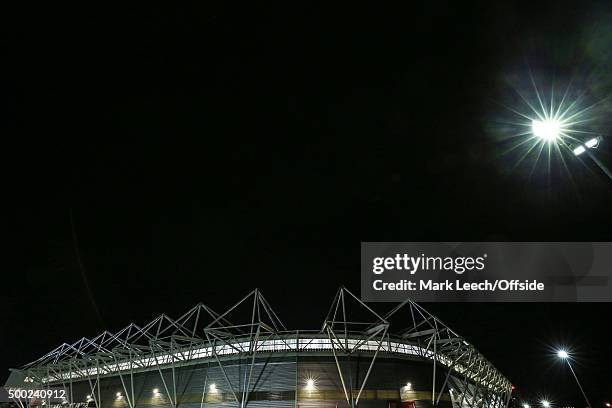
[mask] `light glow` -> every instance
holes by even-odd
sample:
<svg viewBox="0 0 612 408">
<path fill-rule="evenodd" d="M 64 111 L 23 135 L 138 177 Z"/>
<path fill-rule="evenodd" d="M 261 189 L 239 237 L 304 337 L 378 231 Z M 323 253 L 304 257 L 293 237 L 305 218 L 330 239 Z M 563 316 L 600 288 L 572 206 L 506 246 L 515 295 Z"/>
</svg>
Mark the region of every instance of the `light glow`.
<svg viewBox="0 0 612 408">
<path fill-rule="evenodd" d="M 549 408 L 550 406 L 550 402 L 546 400 L 542 400 L 544 401 L 541 401 L 542 406 L 545 408 Z"/>
<path fill-rule="evenodd" d="M 218 391 L 215 383 L 213 383 L 209 385 L 209 392 L 212 393 L 217 393 L 217 391 Z"/>
<path fill-rule="evenodd" d="M 152 392 L 153 392 L 153 394 L 157 395 L 159 394 L 159 390 L 158 388 L 154 388 Z"/>
<path fill-rule="evenodd" d="M 526 403 L 524 405 L 523 403 L 523 408 L 530 408 L 530 405 Z"/>
<path fill-rule="evenodd" d="M 557 353 L 558 357 L 562 359 L 567 359 L 569 356 L 567 352 L 568 351 L 563 350 L 559 350 Z"/>
<path fill-rule="evenodd" d="M 116 395 L 117 398 L 121 398 L 122 396 L 121 392 L 117 392 Z"/>
<path fill-rule="evenodd" d="M 412 384 L 409 382 L 408 382 L 405 387 L 407 390 L 412 390 Z"/>
<path fill-rule="evenodd" d="M 532 131 L 534 135 L 547 142 L 553 142 L 557 140 L 560 136 L 562 129 L 562 122 L 556 119 L 545 119 L 543 120 L 532 120 Z"/>
</svg>

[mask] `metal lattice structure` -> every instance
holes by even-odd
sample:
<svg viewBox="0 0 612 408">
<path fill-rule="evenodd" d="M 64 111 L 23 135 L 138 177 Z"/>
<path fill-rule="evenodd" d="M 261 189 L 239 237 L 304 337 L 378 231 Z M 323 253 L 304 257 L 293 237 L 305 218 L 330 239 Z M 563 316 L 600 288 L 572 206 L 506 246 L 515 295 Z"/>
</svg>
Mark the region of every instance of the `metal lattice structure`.
<svg viewBox="0 0 612 408">
<path fill-rule="evenodd" d="M 283 353 L 301 354 L 314 352 L 331 354 L 342 386 L 342 393 L 348 407 L 359 407 L 371 374 L 381 356 L 417 359 L 432 365 L 430 406 L 439 406 L 442 395 L 449 395 L 454 408 L 502 408 L 508 405 L 512 385 L 475 347 L 422 307 L 410 300 L 401 303 L 385 314 L 378 314 L 343 286 L 337 293 L 320 330 L 304 331 L 288 330 L 257 288 L 220 315 L 202 303 L 198 304 L 175 320 L 163 314 L 141 327 L 132 323 L 114 334 L 106 331 L 91 339 L 83 338 L 71 344 L 65 343 L 38 359 L 14 371 L 43 386 L 60 385 L 69 391 L 70 402 L 74 401 L 72 385 L 86 383 L 89 392 L 86 406 L 103 407 L 101 384 L 104 378 L 119 377 L 128 408 L 136 408 L 138 404 L 134 389 L 134 376 L 143 372 L 158 372 L 169 406 L 177 408 L 181 405 L 181 394 L 177 387 L 176 369 L 205 362 L 219 366 L 236 407 L 248 407 L 253 390 L 253 369 L 259 356 Z M 246 367 L 239 384 L 233 383 L 223 361 L 241 359 Z M 357 357 L 367 360 L 367 371 L 355 385 L 350 360 Z M 408 317 L 409 327 L 391 331 L 391 319 L 399 316 Z M 202 388 L 202 402 L 207 391 L 205 383 Z"/>
</svg>

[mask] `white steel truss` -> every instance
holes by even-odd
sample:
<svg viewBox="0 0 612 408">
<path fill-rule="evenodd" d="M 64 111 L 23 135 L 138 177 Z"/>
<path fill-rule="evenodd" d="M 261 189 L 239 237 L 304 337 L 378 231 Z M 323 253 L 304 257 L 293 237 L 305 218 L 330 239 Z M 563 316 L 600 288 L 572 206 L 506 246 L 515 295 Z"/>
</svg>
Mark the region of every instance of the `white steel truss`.
<svg viewBox="0 0 612 408">
<path fill-rule="evenodd" d="M 450 393 L 454 408 L 502 408 L 508 405 L 512 384 L 472 345 L 436 317 L 411 300 L 407 300 L 381 316 L 345 288 L 341 286 L 334 299 L 320 331 L 291 331 L 287 329 L 258 289 L 251 292 L 221 315 L 200 302 L 175 320 L 163 314 L 141 327 L 132 323 L 114 334 L 106 331 L 90 339 L 82 338 L 71 344 L 65 343 L 18 370 L 31 379 L 41 384 L 63 385 L 68 391 L 72 402 L 72 384 L 76 381 L 87 381 L 95 408 L 101 408 L 100 380 L 104 377 L 119 376 L 129 408 L 135 408 L 134 373 L 157 370 L 171 406 L 177 408 L 180 404 L 175 368 L 187 365 L 210 362 L 217 363 L 237 404 L 242 408 L 248 405 L 256 356 L 282 352 L 302 353 L 328 351 L 333 355 L 346 400 L 350 407 L 357 407 L 373 367 L 381 353 L 425 360 L 432 363 L 432 405 L 437 406 L 443 393 Z M 235 356 L 248 361 L 241 387 L 231 383 L 220 357 Z M 357 354 L 371 358 L 363 381 L 353 390 L 350 358 Z M 390 334 L 391 319 L 400 316 L 409 318 L 410 326 Z M 437 389 L 436 374 L 443 366 L 445 375 L 441 387 Z M 354 317 L 356 312 L 362 313 L 362 318 Z M 170 378 L 165 377 L 162 370 L 170 373 Z"/>
</svg>

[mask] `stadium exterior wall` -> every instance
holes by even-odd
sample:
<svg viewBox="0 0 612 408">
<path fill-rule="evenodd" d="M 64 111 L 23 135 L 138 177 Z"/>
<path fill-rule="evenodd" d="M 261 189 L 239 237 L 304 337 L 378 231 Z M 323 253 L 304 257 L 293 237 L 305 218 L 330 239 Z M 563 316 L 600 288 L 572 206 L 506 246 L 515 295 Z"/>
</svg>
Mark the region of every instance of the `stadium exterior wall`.
<svg viewBox="0 0 612 408">
<path fill-rule="evenodd" d="M 257 358 L 253 365 L 247 407 L 276 408 L 323 408 L 348 407 L 334 357 L 328 353 L 315 353 L 308 355 L 294 353 L 282 356 L 272 355 L 266 358 Z M 370 375 L 359 403 L 359 407 L 370 408 L 409 407 L 424 408 L 432 406 L 432 367 L 430 363 L 415 359 L 391 358 L 380 356 Z M 177 406 L 183 408 L 241 407 L 240 402 L 235 400 L 235 394 L 241 398 L 249 373 L 251 358 L 231 358 L 222 362 L 225 375 L 216 361 L 176 368 L 174 373 L 176 386 Z M 172 369 L 142 371 L 133 375 L 133 408 L 162 407 L 173 408 L 167 393 L 173 394 L 174 390 L 166 390 L 161 375 L 172 389 Z M 100 379 L 100 408 L 130 408 L 127 399 L 132 392 L 131 377 L 116 375 Z M 352 372 L 352 393 L 357 394 L 360 384 L 367 372 L 372 355 L 354 355 L 349 362 L 344 358 L 339 359 L 340 367 L 347 373 Z M 89 381 L 80 381 L 73 384 L 71 401 L 95 408 Z M 451 395 L 447 392 L 441 396 L 438 407 L 451 408 Z M 436 376 L 438 390 L 442 385 L 447 371 L 439 370 Z"/>
</svg>

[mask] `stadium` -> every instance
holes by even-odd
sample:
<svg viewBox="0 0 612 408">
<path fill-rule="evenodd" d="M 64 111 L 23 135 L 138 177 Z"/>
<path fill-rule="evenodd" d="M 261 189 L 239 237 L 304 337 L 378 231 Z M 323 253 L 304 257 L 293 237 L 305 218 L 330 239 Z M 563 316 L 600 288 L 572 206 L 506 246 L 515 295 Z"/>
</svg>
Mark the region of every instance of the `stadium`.
<svg viewBox="0 0 612 408">
<path fill-rule="evenodd" d="M 347 289 L 340 287 L 320 328 L 316 330 L 288 330 L 259 290 L 255 289 L 222 314 L 200 303 L 175 320 L 163 314 L 142 326 L 131 324 L 115 333 L 106 331 L 93 338 L 83 338 L 71 344 L 65 343 L 37 360 L 12 371 L 5 387 L 13 389 L 64 389 L 62 397 L 13 399 L 17 406 L 41 405 L 62 407 L 119 408 L 164 407 L 168 408 L 257 407 L 317 408 L 321 407 L 416 408 L 439 406 L 445 408 L 507 408 L 512 389 L 511 383 L 472 345 L 419 305 L 408 299 L 385 314 L 378 314 Z M 400 317 L 409 324 L 394 325 Z"/>
</svg>

